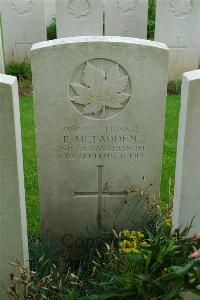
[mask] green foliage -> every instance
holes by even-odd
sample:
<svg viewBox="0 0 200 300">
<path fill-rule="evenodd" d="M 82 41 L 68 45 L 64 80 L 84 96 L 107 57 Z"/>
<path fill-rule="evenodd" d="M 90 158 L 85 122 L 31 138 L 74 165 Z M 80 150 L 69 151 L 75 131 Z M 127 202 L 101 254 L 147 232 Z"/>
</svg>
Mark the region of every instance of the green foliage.
<svg viewBox="0 0 200 300">
<path fill-rule="evenodd" d="M 153 40 L 154 40 L 155 23 L 156 6 L 156 1 L 154 0 L 149 0 L 148 17 L 148 26 L 147 33 L 148 31 L 147 37 L 148 39 Z"/>
<path fill-rule="evenodd" d="M 48 40 L 52 40 L 57 38 L 56 24 L 56 20 L 57 19 L 53 18 L 52 22 L 47 28 L 47 38 Z"/>
<path fill-rule="evenodd" d="M 5 71 L 7 75 L 17 76 L 15 77 L 17 77 L 19 81 L 26 80 L 30 80 L 30 82 L 32 78 L 31 67 L 29 63 L 25 61 L 21 62 L 17 62 L 13 61 L 7 65 Z"/>
<path fill-rule="evenodd" d="M 18 80 L 19 85 L 19 89 L 20 95 L 24 95 L 27 96 L 32 94 L 32 75 L 30 63 L 25 59 L 23 62 L 15 62 L 13 56 L 13 61 L 6 66 L 5 71 L 7 75 L 9 75 L 16 76 Z"/>
<path fill-rule="evenodd" d="M 32 239 L 29 240 L 30 258 L 30 270 L 19 262 L 12 263 L 19 268 L 21 276 L 18 278 L 11 276 L 11 285 L 7 292 L 10 297 L 17 300 L 22 299 L 47 299 L 51 300 L 72 299 L 77 299 L 78 293 L 78 289 L 74 289 L 73 285 L 79 284 L 79 280 L 77 276 L 73 274 L 69 265 L 69 260 L 65 253 L 60 254 L 44 240 Z"/>
<path fill-rule="evenodd" d="M 131 230 L 128 235 L 126 231 L 118 235 L 118 240 L 114 242 L 109 246 L 107 245 L 106 251 L 94 260 L 96 268 L 96 273 L 94 277 L 91 281 L 99 291 L 95 296 L 92 295 L 86 299 L 135 299 L 139 300 L 160 299 L 183 299 L 183 293 L 190 291 L 200 295 L 200 258 L 194 258 L 190 257 L 191 253 L 200 247 L 200 242 L 187 237 L 188 227 L 184 231 L 176 230 L 171 234 L 172 229 L 168 222 L 168 216 L 164 214 L 160 214 L 154 226 L 147 228 L 137 238 L 137 232 Z M 131 243 L 135 244 L 133 249 L 130 248 Z M 127 248 L 123 247 L 127 244 Z M 138 251 L 135 251 L 136 247 Z"/>
<path fill-rule="evenodd" d="M 171 94 L 175 95 L 179 95 L 181 94 L 181 90 L 182 82 L 180 79 L 177 79 L 173 81 L 168 84 L 168 93 Z"/>
<path fill-rule="evenodd" d="M 114 232 L 114 237 L 112 241 L 103 242 L 100 248 L 91 250 L 92 256 L 88 257 L 86 261 L 70 261 L 66 253 L 59 250 L 55 250 L 43 240 L 31 239 L 29 243 L 30 249 L 30 270 L 18 263 L 14 264 L 19 268 L 20 273 L 20 277 L 11 276 L 11 285 L 7 292 L 12 299 L 21 300 L 24 296 L 28 299 L 47 299 L 51 300 L 88 299 L 135 299 L 139 300 L 160 299 L 183 299 L 183 294 L 188 290 L 200 296 L 200 250 L 196 252 L 199 257 L 192 257 L 189 255 L 200 248 L 200 233 L 194 238 L 187 237 L 189 227 L 184 230 L 177 229 L 172 234 L 171 219 L 171 208 L 167 207 L 163 211 L 158 207 L 158 216 L 142 231 L 137 231 L 125 230 L 119 233 Z"/>
<path fill-rule="evenodd" d="M 21 117 L 22 137 L 23 154 L 24 162 L 25 185 L 26 199 L 27 216 L 28 224 L 28 230 L 30 234 L 37 235 L 39 234 L 40 227 L 39 223 L 39 204 L 38 181 L 37 169 L 36 154 L 35 130 L 34 115 L 34 111 L 32 97 L 20 97 L 20 113 Z"/>
<path fill-rule="evenodd" d="M 164 145 L 162 163 L 161 189 L 161 198 L 162 202 L 167 202 L 170 198 L 170 193 L 173 193 L 174 181 L 175 174 L 176 154 L 177 141 L 178 129 L 179 116 L 180 104 L 180 96 L 168 96 L 167 101 L 167 106 L 165 120 L 165 132 Z"/>
</svg>

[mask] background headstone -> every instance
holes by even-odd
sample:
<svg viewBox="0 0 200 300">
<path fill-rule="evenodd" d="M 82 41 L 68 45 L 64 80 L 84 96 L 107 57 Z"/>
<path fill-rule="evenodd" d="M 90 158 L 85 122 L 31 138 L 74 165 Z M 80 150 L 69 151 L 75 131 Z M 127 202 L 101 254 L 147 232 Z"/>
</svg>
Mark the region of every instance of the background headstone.
<svg viewBox="0 0 200 300">
<path fill-rule="evenodd" d="M 4 46 L 5 62 L 7 63 L 13 60 L 18 61 L 22 61 L 30 55 L 30 51 L 32 44 L 42 41 L 46 40 L 46 29 L 44 11 L 44 0 L 0 0 L 0 9 L 2 17 L 3 36 Z"/>
<path fill-rule="evenodd" d="M 4 61 L 3 46 L 2 34 L 2 30 L 1 26 L 2 28 L 1 21 L 1 13 L 0 15 L 0 73 L 4 73 L 5 71 Z"/>
<path fill-rule="evenodd" d="M 125 190 L 133 186 L 140 189 L 145 188 L 159 197 L 164 125 L 168 56 L 168 51 L 165 45 L 153 42 L 129 38 L 111 37 L 77 37 L 36 44 L 32 49 L 32 62 L 34 97 L 36 118 L 37 152 L 39 172 L 39 183 L 41 207 L 42 232 L 53 241 L 70 249 L 85 247 L 89 237 L 95 236 L 99 233 L 111 232 L 112 228 L 121 229 L 129 225 L 133 227 L 141 226 L 145 221 L 144 199 L 132 193 L 129 198 L 125 196 Z"/>
<path fill-rule="evenodd" d="M 103 1 L 101 0 L 60 0 L 56 2 L 56 13 L 57 35 L 60 39 L 62 37 L 79 36 L 103 35 Z"/>
<path fill-rule="evenodd" d="M 199 178 L 200 156 L 200 138 L 199 140 L 200 125 L 200 70 L 196 71 L 188 72 L 183 75 L 180 116 L 179 125 L 179 133 L 177 149 L 177 154 L 176 177 L 175 184 L 174 207 L 173 221 L 175 229 L 176 227 L 189 225 L 194 217 L 191 233 L 200 232 L 200 191 Z"/>
<path fill-rule="evenodd" d="M 56 0 L 45 0 L 45 14 L 46 22 L 46 26 L 48 26 L 53 22 L 53 18 L 55 18 L 56 14 Z"/>
<path fill-rule="evenodd" d="M 147 31 L 148 9 L 148 0 L 105 0 L 105 35 L 125 36 L 133 37 L 138 38 L 142 38 L 147 39 Z"/>
<path fill-rule="evenodd" d="M 28 248 L 26 222 L 25 196 L 24 189 L 24 180 L 21 139 L 19 107 L 18 91 L 17 84 L 17 79 L 14 77 L 0 74 L 0 270 L 0 299 L 3 300 L 4 296 L 1 294 L 3 289 L 8 287 L 10 283 L 10 278 L 9 274 L 14 272 L 17 270 L 12 266 L 8 264 L 12 262 L 16 262 L 16 259 L 20 260 L 28 265 Z M 6 295 L 4 299 L 8 299 Z"/>
<path fill-rule="evenodd" d="M 164 42 L 169 47 L 170 51 L 169 74 L 169 80 L 181 79 L 182 73 L 196 69 L 199 67 L 199 54 L 200 52 L 199 47 L 200 25 L 200 0 L 157 0 L 156 20 L 155 31 L 155 40 L 160 42 Z"/>
</svg>

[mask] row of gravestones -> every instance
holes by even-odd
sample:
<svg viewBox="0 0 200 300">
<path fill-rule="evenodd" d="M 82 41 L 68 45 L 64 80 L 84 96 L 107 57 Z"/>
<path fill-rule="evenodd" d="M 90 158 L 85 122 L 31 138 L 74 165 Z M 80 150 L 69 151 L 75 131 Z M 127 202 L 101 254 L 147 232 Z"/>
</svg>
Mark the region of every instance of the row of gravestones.
<svg viewBox="0 0 200 300">
<path fill-rule="evenodd" d="M 35 44 L 32 49 L 32 64 L 36 127 L 37 156 L 41 210 L 42 232 L 56 247 L 65 247 L 73 255 L 81 255 L 97 235 L 106 236 L 113 228 L 117 231 L 127 227 L 136 228 L 143 226 L 147 219 L 145 207 L 155 198 L 159 199 L 161 167 L 168 69 L 168 48 L 163 44 L 143 40 L 121 37 L 76 37 Z M 19 257 L 28 263 L 23 167 L 20 126 L 19 103 L 16 78 L 0 74 L 0 231 L 1 257 L 0 287 L 4 288 L 8 284 L 9 273 L 14 270 L 7 264 Z M 200 204 L 199 200 L 200 188 L 199 182 L 200 148 L 199 138 L 200 126 L 200 107 L 199 103 L 200 87 L 200 70 L 183 74 L 183 81 L 176 174 L 173 223 L 175 227 L 188 225 L 195 216 L 191 233 L 200 231 Z"/>
<path fill-rule="evenodd" d="M 56 0 L 56 9 L 57 33 L 59 38 L 63 37 L 89 35 L 127 36 L 147 39 L 148 0 Z M 183 72 L 193 70 L 199 67 L 200 52 L 199 48 L 200 44 L 200 0 L 157 0 L 155 32 L 155 40 L 167 44 L 170 49 L 169 80 L 173 80 L 179 78 Z M 37 42 L 46 40 L 46 28 L 44 14 L 44 1 L 46 5 L 45 8 L 47 24 L 55 13 L 55 0 L 7 0 L 0 0 L 0 10 L 2 14 L 3 33 L 5 60 L 7 64 L 12 59 L 19 59 L 23 60 L 28 54 L 32 44 Z"/>
</svg>

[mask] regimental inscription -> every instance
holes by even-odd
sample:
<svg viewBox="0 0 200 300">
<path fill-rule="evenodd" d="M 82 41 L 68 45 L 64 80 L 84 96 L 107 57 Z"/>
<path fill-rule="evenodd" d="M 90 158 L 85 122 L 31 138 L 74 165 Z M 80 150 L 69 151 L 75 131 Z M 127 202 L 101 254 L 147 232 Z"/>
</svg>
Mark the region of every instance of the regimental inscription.
<svg viewBox="0 0 200 300">
<path fill-rule="evenodd" d="M 22 16 L 28 14 L 31 10 L 33 6 L 33 0 L 11 0 L 11 6 L 14 12 L 19 15 Z"/>
<path fill-rule="evenodd" d="M 96 119 L 104 119 L 115 115 L 125 107 L 129 101 L 131 93 L 131 86 L 129 77 L 127 73 L 120 65 L 115 62 L 105 59 L 93 59 L 83 64 L 76 70 L 71 82 L 70 87 L 70 97 L 72 105 L 84 116 L 92 117 Z"/>
<path fill-rule="evenodd" d="M 105 161 L 110 160 L 122 160 L 127 159 L 134 160 L 143 159 L 145 156 L 145 135 L 142 129 L 137 126 L 133 124 L 129 124 L 119 125 L 120 124 L 109 125 L 105 124 L 105 128 L 104 126 L 99 133 L 99 126 L 75 127 L 66 125 L 63 129 L 56 147 L 55 148 L 55 153 L 56 159 L 61 160 L 101 160 Z"/>
<path fill-rule="evenodd" d="M 117 0 L 117 7 L 121 12 L 126 13 L 127 13 L 134 10 L 136 7 L 138 0 L 130 0 L 132 1 L 128 0 L 129 1 L 125 0 Z"/>
<path fill-rule="evenodd" d="M 192 8 L 192 0 L 171 0 L 171 11 L 174 15 L 176 17 L 181 18 L 185 17 L 191 12 Z"/>
<path fill-rule="evenodd" d="M 89 0 L 69 0 L 68 4 L 68 8 L 69 12 L 73 17 L 77 19 L 79 18 L 86 17 L 91 11 L 91 5 Z"/>
</svg>

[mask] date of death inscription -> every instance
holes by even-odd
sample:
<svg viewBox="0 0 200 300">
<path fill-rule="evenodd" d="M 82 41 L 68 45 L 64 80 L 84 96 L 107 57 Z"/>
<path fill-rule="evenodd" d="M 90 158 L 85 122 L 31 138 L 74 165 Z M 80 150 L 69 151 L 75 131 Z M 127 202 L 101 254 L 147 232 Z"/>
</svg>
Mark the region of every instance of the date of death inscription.
<svg viewBox="0 0 200 300">
<path fill-rule="evenodd" d="M 144 135 L 142 130 L 135 125 L 116 125 L 118 124 L 110 126 L 106 125 L 102 128 L 98 128 L 97 126 L 87 126 L 83 127 L 65 126 L 63 129 L 56 147 L 55 146 L 56 159 L 65 160 L 109 160 L 116 159 L 114 160 L 125 159 L 143 159 L 145 155 Z"/>
</svg>

